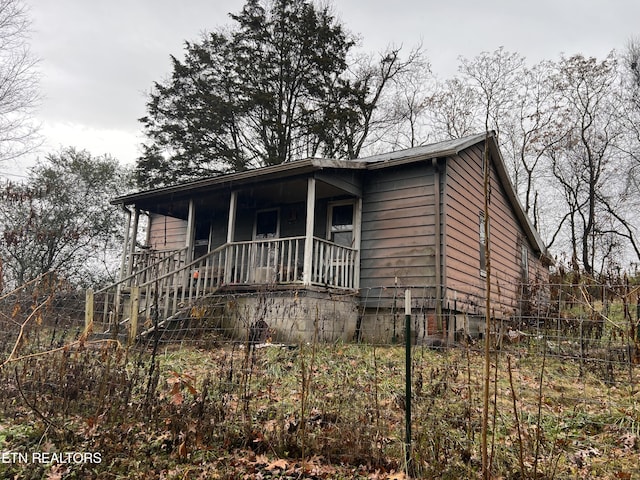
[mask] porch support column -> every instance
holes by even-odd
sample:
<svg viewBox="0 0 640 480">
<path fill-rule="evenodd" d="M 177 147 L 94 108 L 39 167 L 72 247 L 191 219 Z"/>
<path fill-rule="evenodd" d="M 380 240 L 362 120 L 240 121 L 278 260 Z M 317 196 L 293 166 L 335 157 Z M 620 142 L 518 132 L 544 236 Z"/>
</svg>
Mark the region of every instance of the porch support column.
<svg viewBox="0 0 640 480">
<path fill-rule="evenodd" d="M 186 264 L 190 263 L 193 259 L 193 246 L 195 235 L 195 204 L 193 199 L 189 200 L 188 212 L 187 225 L 185 245 L 186 249 Z"/>
<path fill-rule="evenodd" d="M 130 210 L 124 205 L 122 205 L 123 210 L 126 215 L 126 226 L 124 232 L 125 236 L 124 241 L 122 252 L 121 264 L 120 273 L 120 279 L 118 280 L 123 280 L 128 274 L 126 270 L 127 264 L 127 254 L 129 250 L 129 240 L 131 227 L 132 215 Z"/>
<path fill-rule="evenodd" d="M 131 275 L 133 267 L 133 263 L 137 240 L 138 227 L 140 212 L 139 208 L 135 208 L 133 218 L 133 224 L 131 230 L 129 250 L 129 255 L 127 268 L 125 276 Z"/>
<path fill-rule="evenodd" d="M 312 281 L 313 247 L 313 240 L 315 216 L 315 195 L 316 179 L 312 177 L 308 179 L 307 195 L 306 216 L 305 245 L 304 252 L 303 281 L 304 286 L 310 286 Z"/>
<path fill-rule="evenodd" d="M 237 191 L 232 191 L 230 196 L 227 231 L 227 244 L 231 244 L 234 242 L 237 207 Z M 236 275 L 233 271 L 233 260 L 232 255 L 233 249 L 229 248 L 226 248 L 224 253 L 225 257 L 224 262 L 224 274 L 223 278 L 225 284 L 232 283 L 232 277 Z"/>
<path fill-rule="evenodd" d="M 227 232 L 227 243 L 233 243 L 234 239 L 235 225 L 236 220 L 237 200 L 237 191 L 232 191 L 230 197 L 229 210 Z"/>
<path fill-rule="evenodd" d="M 362 197 L 357 197 L 355 204 L 354 216 L 353 245 L 355 249 L 354 262 L 354 268 L 353 289 L 359 289 L 360 277 L 360 257 L 361 235 L 362 207 Z"/>
</svg>

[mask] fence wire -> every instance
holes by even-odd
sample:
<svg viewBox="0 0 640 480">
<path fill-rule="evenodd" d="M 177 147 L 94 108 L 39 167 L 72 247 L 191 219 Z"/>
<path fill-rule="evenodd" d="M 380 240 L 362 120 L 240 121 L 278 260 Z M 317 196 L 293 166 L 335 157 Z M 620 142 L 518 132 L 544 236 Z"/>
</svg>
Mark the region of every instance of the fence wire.
<svg viewBox="0 0 640 480">
<path fill-rule="evenodd" d="M 483 315 L 437 307 L 434 288 L 412 288 L 411 333 L 412 439 L 410 456 L 405 450 L 405 384 L 404 293 L 398 289 L 381 288 L 361 293 L 359 303 L 337 292 L 330 296 L 292 291 L 219 293 L 186 308 L 170 321 L 155 316 L 141 317 L 134 336 L 126 323 L 96 322 L 87 329 L 85 294 L 45 283 L 6 295 L 0 300 L 1 364 L 0 375 L 4 390 L 0 402 L 0 474 L 17 475 L 35 467 L 45 476 L 63 472 L 99 479 L 130 472 L 135 457 L 137 471 L 166 478 L 197 478 L 215 473 L 225 478 L 338 478 L 397 478 L 400 473 L 421 478 L 478 478 L 480 474 L 480 427 L 483 387 L 484 341 L 491 341 L 490 417 L 492 472 L 508 478 L 634 478 L 638 471 L 640 442 L 638 292 L 632 285 L 546 285 L 518 300 L 513 315 L 492 316 L 488 332 Z M 55 452 L 81 453 L 65 463 Z M 94 298 L 94 310 L 101 311 L 100 297 Z"/>
</svg>

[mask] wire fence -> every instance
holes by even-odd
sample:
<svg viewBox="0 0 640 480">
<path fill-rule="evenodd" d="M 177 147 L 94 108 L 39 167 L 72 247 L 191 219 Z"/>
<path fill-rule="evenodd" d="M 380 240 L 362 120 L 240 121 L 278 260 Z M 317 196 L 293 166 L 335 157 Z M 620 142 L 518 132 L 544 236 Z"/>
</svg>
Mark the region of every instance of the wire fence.
<svg viewBox="0 0 640 480">
<path fill-rule="evenodd" d="M 519 289 L 526 294 L 514 302 L 514 315 L 492 315 L 488 332 L 483 315 L 450 309 L 453 302 L 436 303 L 434 287 L 412 287 L 410 326 L 410 399 L 406 397 L 404 290 L 391 288 L 360 292 L 359 297 L 320 291 L 253 291 L 218 293 L 186 306 L 170 322 L 153 313 L 142 315 L 133 335 L 127 322 L 87 322 L 85 292 L 64 289 L 50 281 L 39 282 L 0 298 L 0 376 L 4 389 L 0 404 L 0 473 L 6 477 L 38 469 L 43 476 L 68 473 L 90 478 L 124 478 L 134 465 L 141 478 L 201 478 L 208 475 L 223 478 L 387 478 L 480 478 L 480 426 L 483 386 L 484 341 L 491 341 L 491 462 L 494 475 L 509 478 L 636 478 L 640 445 L 638 290 L 632 285 L 561 284 Z M 411 443 L 406 442 L 406 412 L 411 406 Z M 101 299 L 96 295 L 92 308 L 102 312 Z M 80 454 L 62 462 L 61 452 Z"/>
</svg>

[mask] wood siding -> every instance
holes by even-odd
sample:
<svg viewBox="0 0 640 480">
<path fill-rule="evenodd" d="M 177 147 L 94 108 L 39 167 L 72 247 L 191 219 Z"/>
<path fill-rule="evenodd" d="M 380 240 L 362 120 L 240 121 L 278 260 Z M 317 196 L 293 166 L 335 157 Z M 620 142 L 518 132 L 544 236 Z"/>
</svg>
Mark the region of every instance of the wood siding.
<svg viewBox="0 0 640 480">
<path fill-rule="evenodd" d="M 360 274 L 361 296 L 370 303 L 379 304 L 379 298 L 388 299 L 393 298 L 396 277 L 398 282 L 398 287 L 409 286 L 433 286 L 435 281 L 434 175 L 430 163 L 422 162 L 412 165 L 372 172 L 364 182 L 363 194 Z"/>
<path fill-rule="evenodd" d="M 457 156 L 448 159 L 446 174 L 445 201 L 445 244 L 445 275 L 446 281 L 445 306 L 480 314 L 484 314 L 484 305 L 486 277 L 481 274 L 480 263 L 480 224 L 484 207 L 482 162 L 483 156 L 483 145 L 479 144 L 463 151 Z M 491 191 L 489 212 L 492 294 L 492 307 L 496 316 L 509 316 L 517 312 L 519 287 L 523 280 L 522 245 L 527 247 L 529 272 L 532 277 L 540 270 L 540 261 L 522 232 L 522 228 L 508 199 L 503 185 L 498 181 L 496 171 L 491 169 Z"/>
<path fill-rule="evenodd" d="M 150 214 L 149 227 L 150 231 L 149 238 L 150 247 L 156 250 L 170 250 L 184 248 L 186 241 L 186 237 L 187 221 L 173 217 L 156 214 Z"/>
</svg>

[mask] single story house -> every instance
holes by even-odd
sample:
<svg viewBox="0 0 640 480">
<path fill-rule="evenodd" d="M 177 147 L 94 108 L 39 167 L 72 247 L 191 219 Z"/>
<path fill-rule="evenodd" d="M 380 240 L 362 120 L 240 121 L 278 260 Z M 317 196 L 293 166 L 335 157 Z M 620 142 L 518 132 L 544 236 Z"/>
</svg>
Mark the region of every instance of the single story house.
<svg viewBox="0 0 640 480">
<path fill-rule="evenodd" d="M 104 305 L 104 312 L 126 322 L 129 315 L 146 319 L 155 311 L 161 319 L 176 318 L 196 303 L 225 294 L 232 298 L 220 312 L 228 327 L 237 329 L 263 319 L 282 339 L 309 338 L 320 330 L 323 339 L 389 338 L 389 321 L 403 303 L 405 289 L 411 289 L 414 307 L 424 313 L 428 321 L 416 326 L 416 336 L 470 327 L 466 319 L 483 317 L 486 280 L 483 162 L 486 141 L 490 157 L 489 240 L 491 254 L 492 316 L 507 318 L 519 313 L 523 283 L 545 281 L 548 274 L 548 257 L 545 247 L 519 202 L 493 133 L 476 135 L 349 161 L 311 158 L 124 195 L 112 200 L 127 213 L 126 239 L 122 257 L 122 279 L 110 289 L 115 307 Z M 132 289 L 137 297 L 125 305 Z"/>
</svg>

